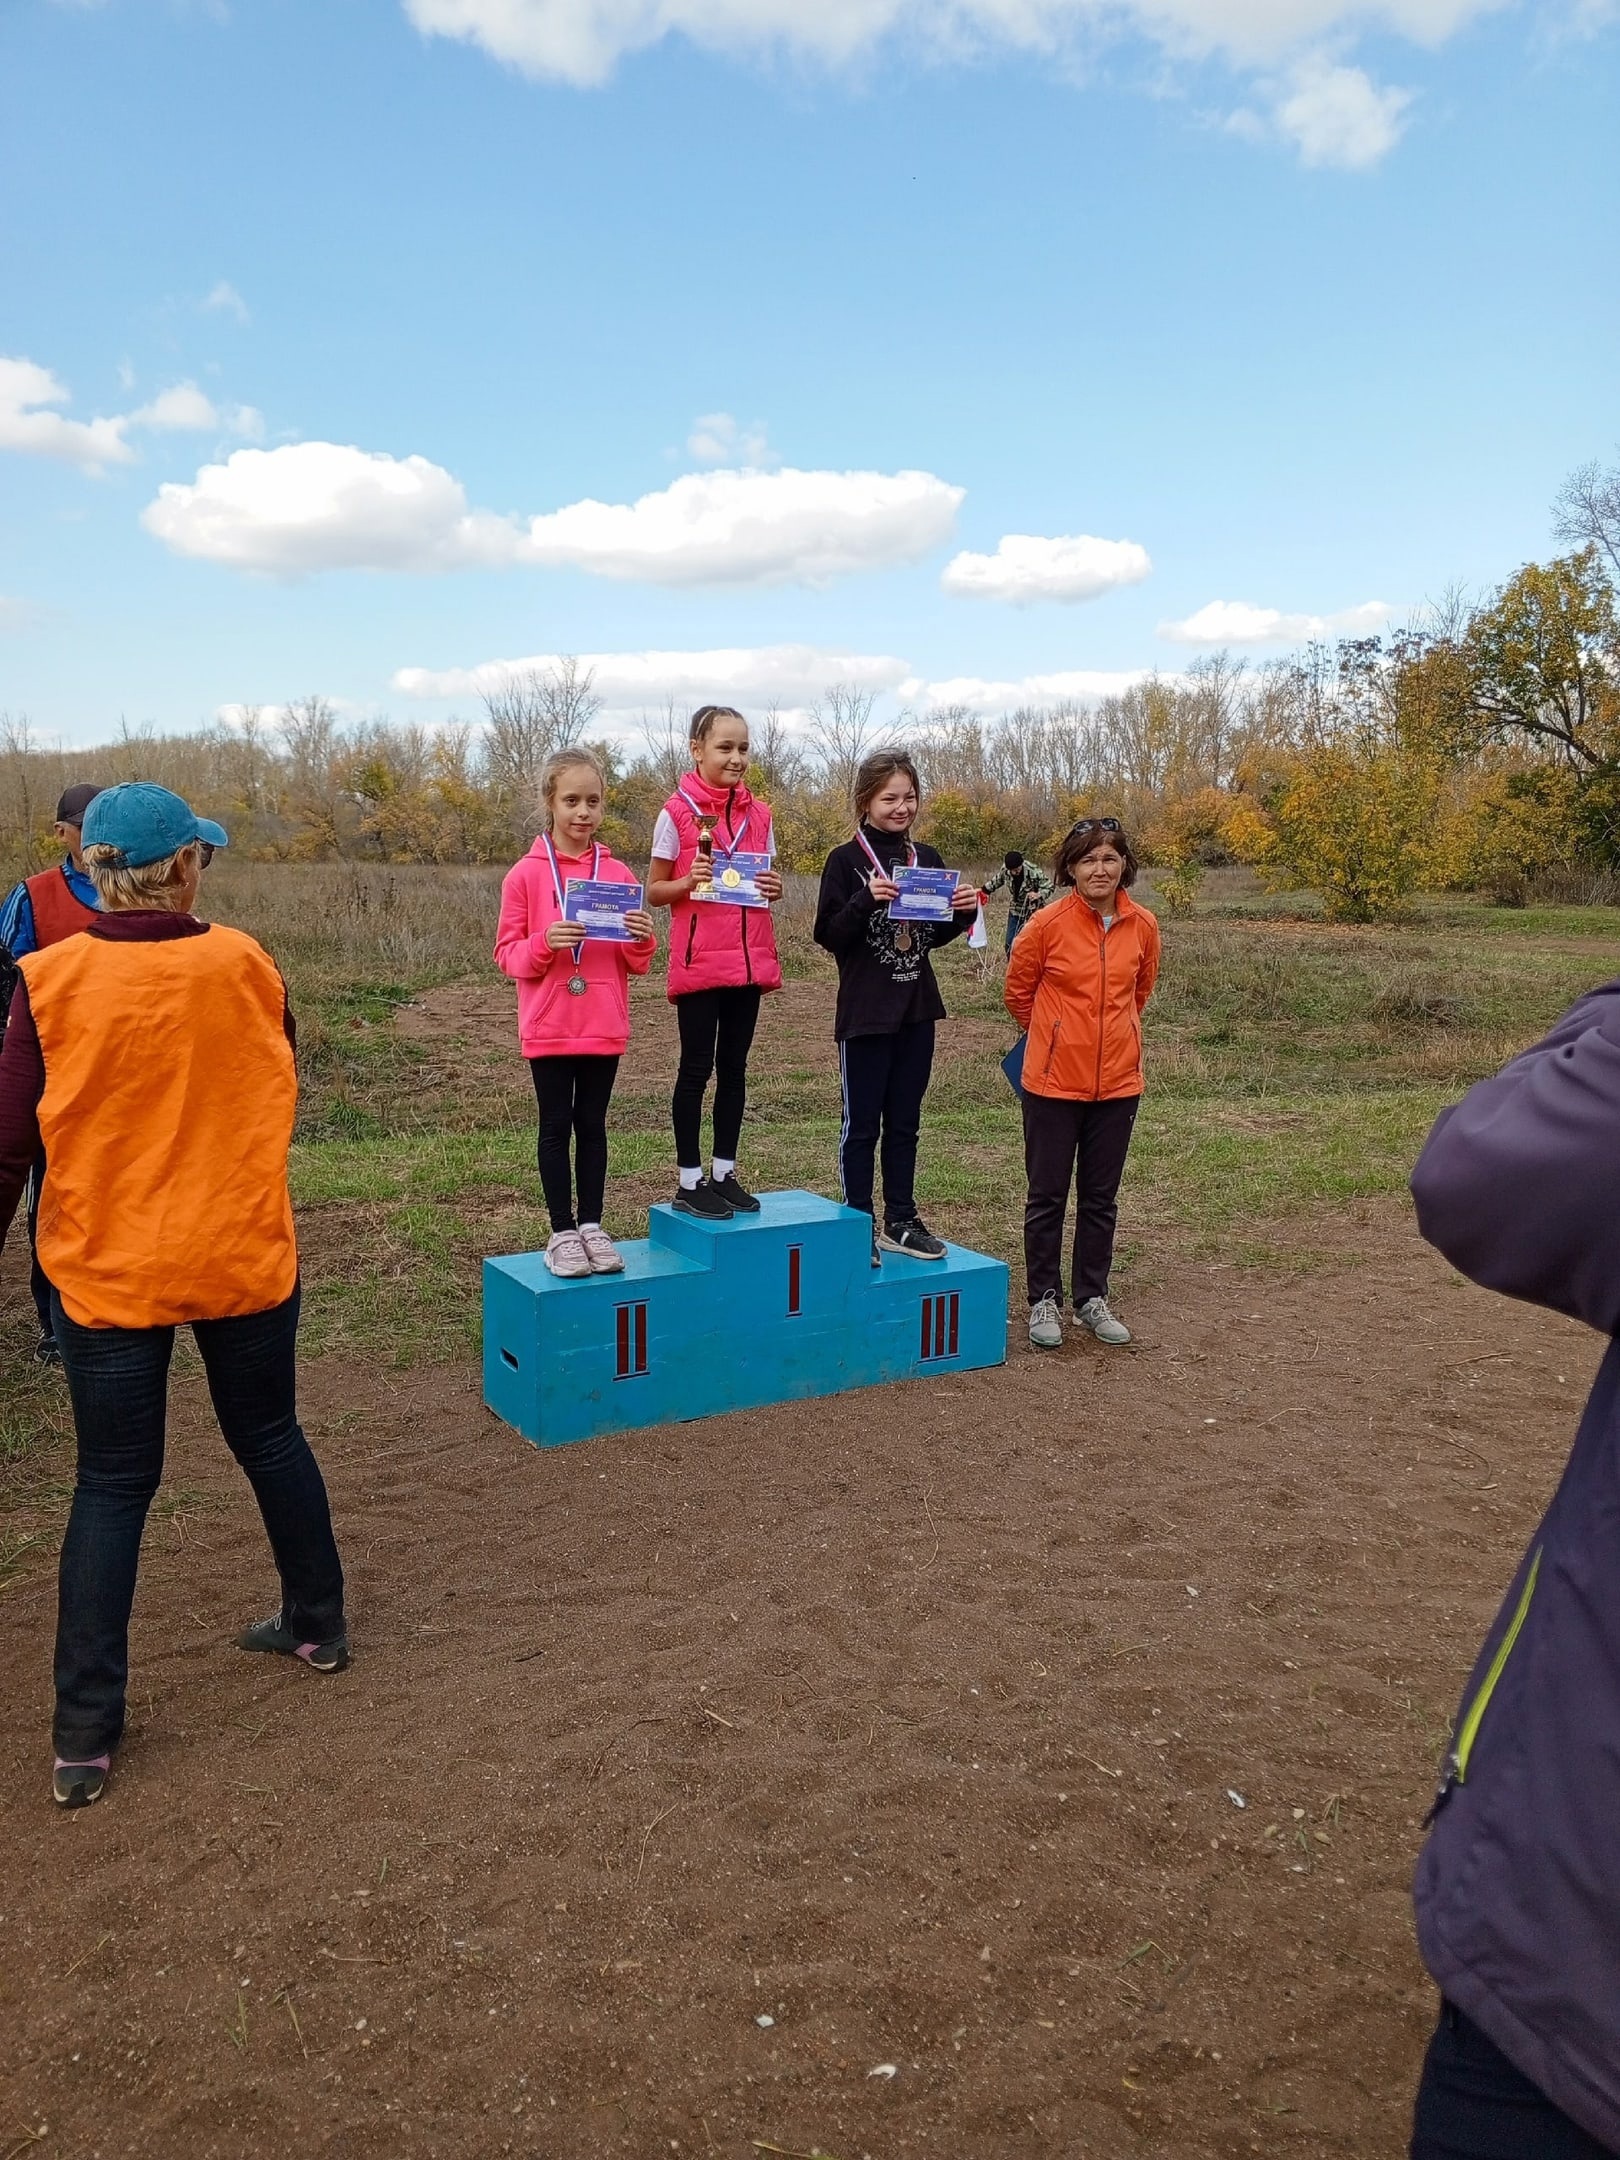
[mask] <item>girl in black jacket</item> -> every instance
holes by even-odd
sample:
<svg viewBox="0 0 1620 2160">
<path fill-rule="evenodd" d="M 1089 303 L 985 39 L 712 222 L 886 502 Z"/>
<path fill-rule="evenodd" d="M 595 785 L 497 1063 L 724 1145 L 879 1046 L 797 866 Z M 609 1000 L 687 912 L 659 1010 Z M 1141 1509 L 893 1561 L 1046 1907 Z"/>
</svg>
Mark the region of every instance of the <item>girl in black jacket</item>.
<svg viewBox="0 0 1620 2160">
<path fill-rule="evenodd" d="M 863 759 L 855 781 L 856 835 L 829 853 L 823 869 L 813 936 L 838 961 L 839 981 L 835 1020 L 843 1098 L 839 1170 L 844 1203 L 874 1215 L 874 1167 L 881 1136 L 884 1214 L 881 1232 L 874 1219 L 873 1266 L 885 1250 L 925 1259 L 944 1258 L 946 1247 L 918 1217 L 914 1188 L 921 1106 L 931 1073 L 935 1023 L 946 1012 L 930 962 L 931 949 L 967 931 L 979 904 L 975 887 L 958 884 L 949 923 L 891 922 L 887 904 L 899 894 L 891 872 L 900 864 L 945 868 L 938 851 L 909 839 L 921 801 L 917 766 L 903 750 L 880 750 Z"/>
</svg>

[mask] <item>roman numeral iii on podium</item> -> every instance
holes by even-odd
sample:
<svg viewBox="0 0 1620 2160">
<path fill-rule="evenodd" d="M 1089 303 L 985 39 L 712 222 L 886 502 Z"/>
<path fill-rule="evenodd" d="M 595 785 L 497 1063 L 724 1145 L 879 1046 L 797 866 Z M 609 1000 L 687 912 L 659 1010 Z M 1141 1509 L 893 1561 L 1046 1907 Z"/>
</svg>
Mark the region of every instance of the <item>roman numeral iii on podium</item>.
<svg viewBox="0 0 1620 2160">
<path fill-rule="evenodd" d="M 940 1373 L 1000 1365 L 1006 1357 L 1008 1270 L 1000 1261 L 952 1245 L 943 1263 L 887 1254 L 881 1269 L 870 1266 L 870 1218 L 813 1194 L 793 1191 L 763 1195 L 760 1215 L 711 1224 L 661 1205 L 651 1209 L 648 1239 L 623 1243 L 624 1274 L 569 1281 L 549 1274 L 538 1253 L 488 1259 L 484 1265 L 485 1399 L 492 1410 L 538 1446 L 554 1446 L 611 1432 Z M 707 1348 L 720 1333 L 733 1348 L 721 1358 Z"/>
</svg>

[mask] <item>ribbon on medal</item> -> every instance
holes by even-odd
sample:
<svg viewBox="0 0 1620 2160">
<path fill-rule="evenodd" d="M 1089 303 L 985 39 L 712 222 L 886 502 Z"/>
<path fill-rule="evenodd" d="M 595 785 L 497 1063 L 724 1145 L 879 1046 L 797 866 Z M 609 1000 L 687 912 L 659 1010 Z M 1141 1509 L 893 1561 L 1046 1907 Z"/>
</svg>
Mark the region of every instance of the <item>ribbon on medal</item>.
<svg viewBox="0 0 1620 2160">
<path fill-rule="evenodd" d="M 893 873 L 881 861 L 859 826 L 854 837 L 870 863 L 875 874 L 889 879 Z M 893 926 L 893 938 L 896 951 L 908 956 L 913 949 L 914 935 L 911 925 L 905 921 Z M 908 835 L 905 842 L 907 850 L 907 867 L 914 867 L 918 859 L 916 847 Z"/>
<path fill-rule="evenodd" d="M 564 919 L 564 883 L 550 831 L 542 836 L 553 879 L 554 897 L 560 919 Z M 570 996 L 583 996 L 589 986 L 579 968 L 585 934 L 582 929 L 573 946 L 574 971 L 565 985 Z M 600 843 L 593 843 L 591 878 L 593 882 L 599 878 L 602 860 L 605 852 Z"/>
</svg>

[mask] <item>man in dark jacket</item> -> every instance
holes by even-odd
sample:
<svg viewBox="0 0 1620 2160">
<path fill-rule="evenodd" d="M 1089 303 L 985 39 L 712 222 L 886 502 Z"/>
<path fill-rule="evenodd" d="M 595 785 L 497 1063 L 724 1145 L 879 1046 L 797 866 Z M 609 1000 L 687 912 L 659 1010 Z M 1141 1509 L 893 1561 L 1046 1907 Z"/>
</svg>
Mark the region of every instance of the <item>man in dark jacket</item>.
<svg viewBox="0 0 1620 2160">
<path fill-rule="evenodd" d="M 1620 1329 L 1620 981 L 1582 998 L 1542 1041 L 1439 1118 L 1411 1180 L 1422 1234 L 1474 1282 L 1580 1319 L 1611 1338 L 1561 1480 L 1484 1643 L 1466 1688 L 1414 1888 L 1419 1946 L 1444 2000 L 1417 2099 L 1413 2160 L 1591 2160 L 1620 2151 L 1620 1348 L 1612 1339 Z"/>
</svg>

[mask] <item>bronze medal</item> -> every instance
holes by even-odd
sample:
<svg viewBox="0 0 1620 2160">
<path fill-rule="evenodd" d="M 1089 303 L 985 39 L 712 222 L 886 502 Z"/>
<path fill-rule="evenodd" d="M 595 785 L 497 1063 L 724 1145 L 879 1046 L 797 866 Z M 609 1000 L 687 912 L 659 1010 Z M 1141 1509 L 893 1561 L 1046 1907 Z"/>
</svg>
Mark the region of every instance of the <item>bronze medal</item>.
<svg viewBox="0 0 1620 2160">
<path fill-rule="evenodd" d="M 894 940 L 896 951 L 902 954 L 909 954 L 913 947 L 913 933 L 909 924 L 903 923 L 895 927 Z"/>
</svg>

